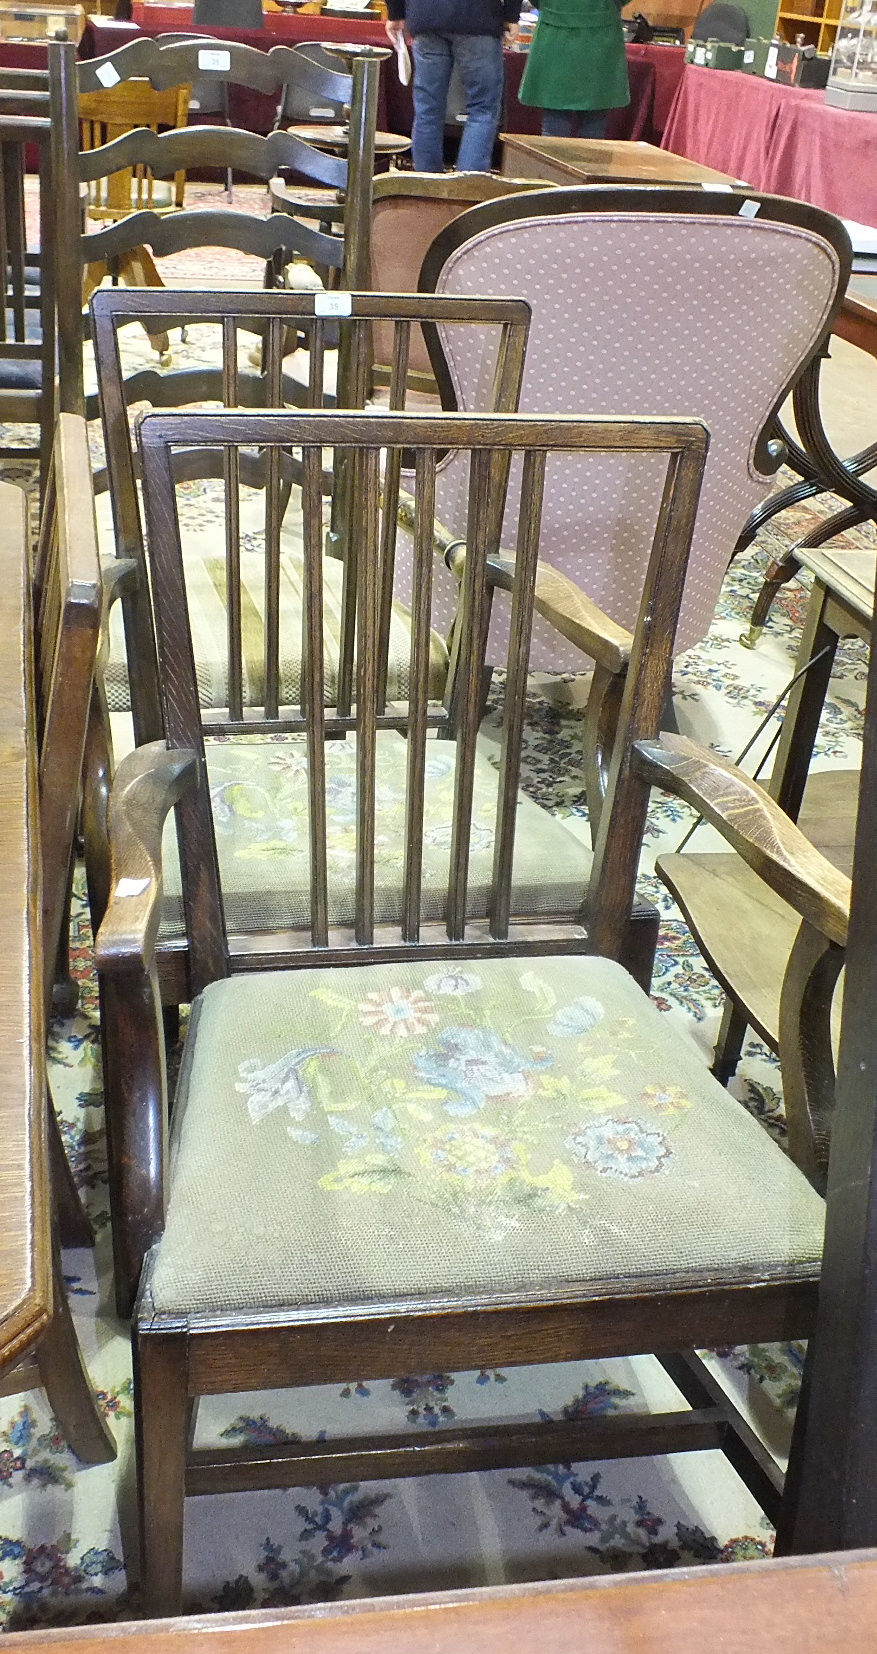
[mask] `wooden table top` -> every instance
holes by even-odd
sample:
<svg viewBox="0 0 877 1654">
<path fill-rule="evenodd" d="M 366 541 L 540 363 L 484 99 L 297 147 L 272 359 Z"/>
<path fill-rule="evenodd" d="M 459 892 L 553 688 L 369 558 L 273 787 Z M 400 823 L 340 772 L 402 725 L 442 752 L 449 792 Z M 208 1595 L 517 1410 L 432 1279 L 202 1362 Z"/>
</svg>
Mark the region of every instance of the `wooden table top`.
<svg viewBox="0 0 877 1654">
<path fill-rule="evenodd" d="M 877 359 L 877 274 L 854 274 L 850 279 L 841 314 L 833 329 L 838 335 Z"/>
<path fill-rule="evenodd" d="M 553 182 L 637 182 L 668 183 L 737 182 L 725 174 L 644 142 L 542 137 L 502 134 L 504 174 L 515 176 L 539 176 Z"/>
<path fill-rule="evenodd" d="M 2 1641 L 9 1654 L 32 1654 L 69 1647 L 72 1654 L 108 1654 L 111 1640 L 125 1654 L 388 1654 L 508 1654 L 511 1648 L 535 1646 L 541 1654 L 751 1654 L 759 1648 L 773 1654 L 874 1654 L 877 1619 L 877 1551 L 823 1557 L 712 1566 L 470 1591 L 462 1591 L 233 1614 L 213 1614 L 170 1621 L 128 1623 L 6 1634 Z"/>
<path fill-rule="evenodd" d="M 799 547 L 795 556 L 829 591 L 863 626 L 854 628 L 859 635 L 869 637 L 874 608 L 875 576 L 877 572 L 877 549 L 834 547 L 830 545 L 818 548 Z"/>
</svg>

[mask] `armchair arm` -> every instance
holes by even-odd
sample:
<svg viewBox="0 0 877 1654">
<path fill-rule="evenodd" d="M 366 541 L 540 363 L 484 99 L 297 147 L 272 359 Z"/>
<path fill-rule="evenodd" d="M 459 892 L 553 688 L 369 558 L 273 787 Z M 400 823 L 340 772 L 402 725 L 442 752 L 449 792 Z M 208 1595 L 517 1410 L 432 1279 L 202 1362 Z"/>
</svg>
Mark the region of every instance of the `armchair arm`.
<svg viewBox="0 0 877 1654">
<path fill-rule="evenodd" d="M 535 610 L 568 640 L 614 675 L 625 671 L 629 662 L 634 635 L 613 621 L 569 578 L 549 565 L 539 562 L 537 569 L 534 599 Z M 491 587 L 511 592 L 514 578 L 514 561 L 500 557 L 488 559 L 488 574 Z"/>
<path fill-rule="evenodd" d="M 733 765 L 684 737 L 664 735 L 656 741 L 635 743 L 633 761 L 635 769 L 644 779 L 681 797 L 696 808 L 715 827 L 755 872 L 801 916 L 824 936 L 841 947 L 846 947 L 851 882 L 824 857 L 758 784 Z"/>
<path fill-rule="evenodd" d="M 170 808 L 194 785 L 197 774 L 197 755 L 190 749 L 170 751 L 160 741 L 136 749 L 121 762 L 115 778 L 110 801 L 109 822 L 111 869 L 110 899 L 94 945 L 97 968 L 104 973 L 146 972 L 150 968 L 162 907 L 161 849 L 163 824 Z"/>
</svg>

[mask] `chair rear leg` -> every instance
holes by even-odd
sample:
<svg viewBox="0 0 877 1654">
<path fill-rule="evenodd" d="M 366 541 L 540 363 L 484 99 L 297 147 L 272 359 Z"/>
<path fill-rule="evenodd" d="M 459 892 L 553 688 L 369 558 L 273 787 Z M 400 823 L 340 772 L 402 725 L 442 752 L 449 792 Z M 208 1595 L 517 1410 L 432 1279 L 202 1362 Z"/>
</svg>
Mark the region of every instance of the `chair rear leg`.
<svg viewBox="0 0 877 1654">
<path fill-rule="evenodd" d="M 99 1408 L 83 1358 L 70 1311 L 56 1242 L 53 1249 L 53 1286 L 54 1300 L 52 1320 L 37 1349 L 36 1361 L 49 1404 L 61 1431 L 74 1453 L 87 1464 L 108 1463 L 117 1457 L 115 1440 Z"/>
<path fill-rule="evenodd" d="M 187 1393 L 187 1343 L 185 1333 L 158 1333 L 145 1327 L 142 1302 L 133 1335 L 135 1413 L 141 1546 L 141 1593 L 143 1613 L 151 1617 L 175 1615 L 181 1612 L 186 1454 L 191 1406 Z"/>
</svg>

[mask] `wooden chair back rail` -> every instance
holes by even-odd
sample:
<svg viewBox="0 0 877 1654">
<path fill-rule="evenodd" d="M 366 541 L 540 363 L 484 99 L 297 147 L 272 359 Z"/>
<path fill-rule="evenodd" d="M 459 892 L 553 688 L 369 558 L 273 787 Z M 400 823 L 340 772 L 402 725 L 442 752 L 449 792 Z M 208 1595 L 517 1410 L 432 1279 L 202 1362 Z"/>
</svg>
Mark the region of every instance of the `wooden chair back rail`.
<svg viewBox="0 0 877 1654">
<path fill-rule="evenodd" d="M 139 591 L 123 598 L 136 739 L 157 740 L 163 729 L 151 616 L 146 602 L 145 554 L 118 341 L 118 329 L 134 320 L 146 320 L 150 327 L 170 327 L 180 297 L 160 291 L 111 289 L 93 295 L 92 320 L 118 556 L 134 559 L 143 572 Z M 221 400 L 227 406 L 283 404 L 282 345 L 284 328 L 294 325 L 304 334 L 309 352 L 308 406 L 323 406 L 323 369 L 328 329 L 339 324 L 316 313 L 319 303 L 313 295 L 265 291 L 242 294 L 212 293 L 186 295 L 189 322 L 214 321 L 222 327 L 222 367 L 196 373 L 191 380 L 192 400 Z M 368 396 L 372 322 L 383 319 L 395 332 L 391 408 L 404 407 L 409 327 L 422 319 L 429 335 L 437 375 L 447 378 L 434 324 L 492 325 L 498 342 L 491 406 L 502 413 L 514 411 L 520 391 L 530 307 L 516 300 L 442 299 L 436 304 L 411 296 L 353 295 L 351 299 L 351 319 L 343 324 L 347 346 L 345 400 L 351 408 L 363 407 Z M 223 475 L 226 485 L 226 527 L 229 696 L 230 725 L 212 723 L 213 733 L 221 733 L 243 718 L 238 492 L 240 483 L 257 480 L 246 469 L 247 457 L 233 444 L 223 454 L 197 456 L 198 474 Z M 381 555 L 379 716 L 387 728 L 400 727 L 399 713 L 386 709 L 386 660 L 392 604 L 401 453 L 389 454 L 384 485 Z M 278 531 L 290 480 L 298 476 L 297 463 L 273 447 L 258 459 L 266 492 L 271 616 L 275 616 L 279 575 Z M 340 703 L 334 729 L 355 727 L 350 705 L 355 622 L 357 549 L 353 537 L 340 530 L 345 572 Z M 247 727 L 254 733 L 277 726 L 279 692 L 277 643 L 274 624 L 266 625 L 265 720 L 248 716 Z M 260 326 L 264 337 L 264 376 L 238 370 L 237 326 Z M 183 479 L 185 450 L 175 449 L 175 476 Z M 347 494 L 333 501 L 335 521 L 342 522 Z M 305 728 L 303 708 L 290 724 L 288 708 L 286 727 Z M 140 375 L 131 392 L 146 395 L 149 386 Z M 338 490 L 347 489 L 343 464 L 336 467 Z"/>
<path fill-rule="evenodd" d="M 87 181 L 133 166 L 145 165 L 158 177 L 169 177 L 179 171 L 228 164 L 236 170 L 268 182 L 281 168 L 295 169 L 332 188 L 343 189 L 347 187 L 348 165 L 346 161 L 323 153 L 292 134 L 278 132 L 264 138 L 250 132 L 222 127 L 197 126 L 158 134 L 145 128 L 130 131 L 95 150 L 88 150 L 80 158 L 81 177 Z"/>
<path fill-rule="evenodd" d="M 47 1326 L 52 1306 L 51 1255 L 46 1163 L 43 962 L 39 939 L 40 881 L 36 747 L 32 710 L 31 640 L 32 636 L 25 495 L 11 484 L 0 481 L 0 623 L 6 641 L 0 678 L 0 782 L 3 792 L 0 827 L 4 945 L 0 959 L 0 988 L 3 1010 L 0 1034 L 3 1073 L 2 1114 L 3 1155 L 0 1165 L 0 1371 L 17 1360 Z"/>
<path fill-rule="evenodd" d="M 267 52 L 235 42 L 221 41 L 221 51 L 227 65 L 216 67 L 216 42 L 211 38 L 178 39 L 170 44 L 143 36 L 105 56 L 83 61 L 80 66 L 80 91 L 101 92 L 104 66 L 109 64 L 120 80 L 145 79 L 158 91 L 207 78 L 218 83 L 232 83 L 267 93 L 281 90 L 290 80 L 315 99 L 348 106 L 353 102 L 354 76 L 339 70 L 328 69 L 288 46 L 274 46 Z M 199 61 L 206 47 L 215 59 L 209 65 Z"/>
<path fill-rule="evenodd" d="M 176 516 L 173 448 L 182 445 L 302 449 L 306 614 L 304 706 L 281 719 L 277 701 L 276 517 L 266 504 L 266 633 L 266 706 L 259 727 L 308 731 L 311 852 L 311 948 L 328 946 L 323 737 L 353 724 L 357 738 L 357 806 L 354 946 L 366 957 L 382 957 L 375 926 L 375 758 L 382 703 L 378 651 L 381 622 L 380 450 L 414 452 L 417 596 L 412 617 L 411 692 L 404 723 L 408 739 L 407 843 L 417 840 L 422 826 L 428 690 L 429 597 L 436 456 L 450 448 L 471 451 L 467 548 L 460 620 L 461 640 L 451 702 L 457 757 L 444 937 L 447 944 L 464 943 L 476 738 L 480 720 L 486 627 L 487 559 L 499 549 L 503 492 L 513 451 L 523 454 L 526 505 L 519 522 L 512 648 L 509 655 L 489 926 L 481 945 L 509 942 L 513 831 L 545 460 L 551 451 L 613 450 L 668 453 L 668 469 L 634 655 L 640 671 L 629 679 L 625 726 L 644 736 L 656 729 L 671 658 L 674 601 L 682 587 L 707 439 L 697 421 L 530 420 L 485 417 L 225 412 L 221 414 L 146 414 L 138 429 L 167 744 L 171 750 L 194 751 L 199 757 L 199 787 L 179 805 L 181 860 L 194 991 L 231 970 L 206 777 L 204 737 L 186 618 L 186 589 Z M 325 715 L 320 497 L 321 454 L 327 446 L 346 458 L 350 480 L 350 543 L 357 545 L 355 608 L 358 667 L 353 717 Z M 623 847 L 594 877 L 592 916 L 608 955 L 618 957 L 632 905 L 638 850 L 633 840 L 647 801 L 647 789 L 627 767 L 616 775 L 619 809 L 606 812 Z M 420 941 L 419 859 L 409 851 L 404 874 L 402 943 Z M 241 733 L 253 726 L 245 719 L 221 726 Z M 666 599 L 654 602 L 658 581 Z"/>
<path fill-rule="evenodd" d="M 82 415 L 85 411 L 82 338 L 82 264 L 81 259 L 82 219 L 77 158 L 79 143 L 77 100 L 78 94 L 76 48 L 72 42 L 51 42 L 48 49 L 52 134 L 52 164 L 57 186 L 55 202 L 56 240 L 55 298 L 58 318 L 58 355 L 59 411 Z"/>
</svg>

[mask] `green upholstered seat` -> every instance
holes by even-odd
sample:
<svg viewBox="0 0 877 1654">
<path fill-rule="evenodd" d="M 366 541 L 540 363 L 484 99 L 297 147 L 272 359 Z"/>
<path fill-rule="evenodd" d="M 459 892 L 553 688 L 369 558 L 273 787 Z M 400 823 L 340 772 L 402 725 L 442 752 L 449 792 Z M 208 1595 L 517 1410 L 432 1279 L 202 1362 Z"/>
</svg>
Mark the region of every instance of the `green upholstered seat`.
<svg viewBox="0 0 877 1654">
<path fill-rule="evenodd" d="M 653 1285 L 664 1275 L 695 1285 L 730 1269 L 753 1281 L 812 1273 L 822 1251 L 823 1202 L 762 1128 L 719 1084 L 620 966 L 595 957 L 360 966 L 239 976 L 210 985 L 197 1004 L 177 1106 L 167 1225 L 154 1262 L 153 1292 L 158 1311 L 190 1313 L 315 1305 L 367 1306 L 375 1301 L 609 1283 L 613 1289 Z"/>
<path fill-rule="evenodd" d="M 308 925 L 310 909 L 307 760 L 304 736 L 276 740 L 209 742 L 207 761 L 227 925 L 230 932 L 298 928 Z M 591 850 L 560 821 L 522 794 L 518 804 L 514 874 L 514 913 L 573 915 L 581 908 L 591 863 Z M 409 748 L 403 736 L 391 731 L 377 734 L 375 921 L 399 923 L 406 838 L 406 768 Z M 325 744 L 330 922 L 349 926 L 354 916 L 356 811 L 356 744 L 353 736 Z M 454 742 L 435 740 L 429 743 L 426 769 L 422 883 L 424 920 L 442 918 L 447 890 L 457 748 Z M 499 772 L 480 752 L 476 758 L 470 852 L 469 916 L 486 916 L 493 858 Z M 179 932 L 184 921 L 173 820 L 165 830 L 165 937 Z"/>
</svg>

